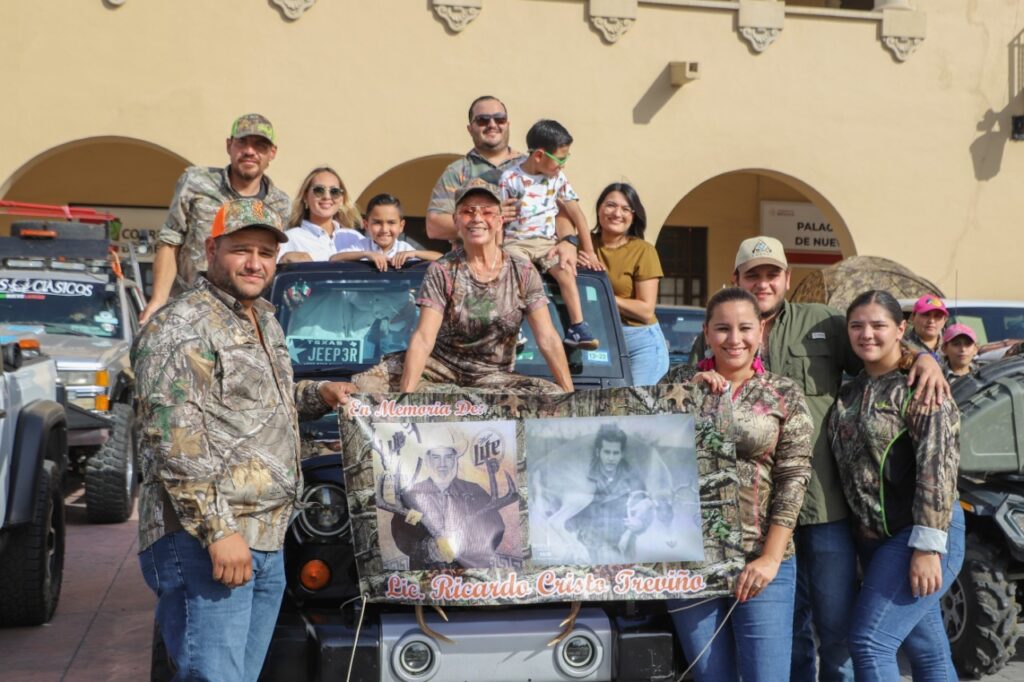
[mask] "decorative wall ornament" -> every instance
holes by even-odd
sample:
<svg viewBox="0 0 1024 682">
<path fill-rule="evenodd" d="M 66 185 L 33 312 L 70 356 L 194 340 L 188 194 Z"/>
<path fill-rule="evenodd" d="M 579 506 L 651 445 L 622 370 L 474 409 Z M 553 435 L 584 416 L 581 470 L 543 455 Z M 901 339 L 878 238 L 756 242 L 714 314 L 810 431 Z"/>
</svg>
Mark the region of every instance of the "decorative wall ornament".
<svg viewBox="0 0 1024 682">
<path fill-rule="evenodd" d="M 755 52 L 761 53 L 776 40 L 781 32 L 781 29 L 776 28 L 758 27 L 751 27 L 740 27 L 739 31 L 741 35 L 750 45 Z"/>
<path fill-rule="evenodd" d="M 127 1 L 125 0 L 104 0 L 105 3 L 112 6 L 117 7 L 121 6 L 122 5 Z"/>
<path fill-rule="evenodd" d="M 915 37 L 906 37 L 888 36 L 882 38 L 883 45 L 890 50 L 898 61 L 903 62 L 907 60 L 916 50 L 919 45 L 923 42 L 923 38 Z"/>
<path fill-rule="evenodd" d="M 302 16 L 305 12 L 315 4 L 316 0 L 271 0 L 280 10 L 285 17 L 290 20 L 296 20 Z"/>
<path fill-rule="evenodd" d="M 741 36 L 755 52 L 761 53 L 778 38 L 783 28 L 785 17 L 785 3 L 774 0 L 740 0 L 738 22 L 738 29 Z"/>
<path fill-rule="evenodd" d="M 444 21 L 450 30 L 457 33 L 462 31 L 474 20 L 479 16 L 482 8 L 482 0 L 433 0 L 432 9 L 439 18 Z"/>
<path fill-rule="evenodd" d="M 601 32 L 605 40 L 611 43 L 615 43 L 635 23 L 635 19 L 631 19 L 619 17 L 595 17 L 591 16 L 590 20 L 593 26 Z"/>
<path fill-rule="evenodd" d="M 881 31 L 881 40 L 884 46 L 890 50 L 897 61 L 904 62 L 913 54 L 923 41 L 926 36 L 926 13 L 907 9 L 884 9 Z"/>
<path fill-rule="evenodd" d="M 588 7 L 589 22 L 602 34 L 605 41 L 609 43 L 614 43 L 626 33 L 636 21 L 638 0 L 589 0 Z"/>
</svg>

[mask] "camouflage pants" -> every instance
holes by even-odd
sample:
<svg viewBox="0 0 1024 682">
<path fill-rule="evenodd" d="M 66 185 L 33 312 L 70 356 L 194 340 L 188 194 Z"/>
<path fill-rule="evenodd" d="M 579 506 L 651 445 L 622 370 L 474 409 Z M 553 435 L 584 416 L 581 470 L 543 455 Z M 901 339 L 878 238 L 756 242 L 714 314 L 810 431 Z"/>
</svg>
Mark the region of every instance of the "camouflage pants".
<svg viewBox="0 0 1024 682">
<path fill-rule="evenodd" d="M 547 380 L 523 375 L 512 372 L 496 370 L 486 375 L 472 375 L 454 370 L 439 361 L 432 356 L 428 356 L 416 392 L 454 393 L 461 392 L 466 388 L 479 389 L 505 393 L 532 394 L 555 394 L 564 392 L 559 386 Z M 373 368 L 353 376 L 352 381 L 362 393 L 394 393 L 400 391 L 400 383 L 404 368 L 404 352 L 388 354 Z"/>
</svg>

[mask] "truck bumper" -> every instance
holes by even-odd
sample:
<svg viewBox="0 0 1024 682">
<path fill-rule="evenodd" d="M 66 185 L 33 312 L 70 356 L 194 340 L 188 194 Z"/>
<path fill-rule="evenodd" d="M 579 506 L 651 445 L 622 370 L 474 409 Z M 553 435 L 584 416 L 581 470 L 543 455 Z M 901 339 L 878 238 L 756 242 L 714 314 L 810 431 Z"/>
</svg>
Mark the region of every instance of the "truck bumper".
<svg viewBox="0 0 1024 682">
<path fill-rule="evenodd" d="M 561 629 L 558 625 L 568 613 L 569 604 L 532 607 L 449 610 L 446 624 L 428 607 L 425 612 L 428 625 L 457 642 L 453 646 L 424 636 L 411 609 L 398 607 L 383 611 L 370 604 L 356 639 L 358 611 L 353 607 L 282 609 L 261 680 L 291 680 L 301 676 L 299 670 L 310 680 L 345 680 L 352 664 L 351 679 L 369 682 L 429 679 L 433 682 L 466 679 L 466 670 L 476 671 L 475 679 L 544 680 L 673 680 L 678 674 L 681 661 L 668 616 L 643 616 L 628 619 L 610 615 L 598 605 L 581 609 L 573 634 L 554 647 L 546 645 Z M 430 648 L 435 660 L 433 672 L 418 678 L 404 675 L 398 660 L 402 647 L 412 642 L 422 642 Z M 565 663 L 565 646 L 577 634 L 589 639 L 596 653 L 593 663 L 574 670 Z"/>
</svg>

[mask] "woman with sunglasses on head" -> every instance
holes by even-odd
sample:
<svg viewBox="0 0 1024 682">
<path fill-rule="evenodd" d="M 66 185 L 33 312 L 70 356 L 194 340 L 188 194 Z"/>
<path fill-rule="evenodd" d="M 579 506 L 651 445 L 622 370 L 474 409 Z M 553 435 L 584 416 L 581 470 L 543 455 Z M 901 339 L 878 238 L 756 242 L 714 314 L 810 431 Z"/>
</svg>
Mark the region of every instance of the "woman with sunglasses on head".
<svg viewBox="0 0 1024 682">
<path fill-rule="evenodd" d="M 864 576 L 850 625 L 849 642 L 857 680 L 884 681 L 900 679 L 896 653 L 901 649 L 910 661 L 914 681 L 957 681 L 940 610 L 940 600 L 962 567 L 965 548 L 965 525 L 956 490 L 959 458 L 959 414 L 955 403 L 948 399 L 935 406 L 912 400 L 901 358 L 900 342 L 907 331 L 900 305 L 888 292 L 875 290 L 859 295 L 847 309 L 847 329 L 852 349 L 864 362 L 864 371 L 842 387 L 828 420 L 828 437 L 844 491 L 855 521 L 854 532 Z"/>
<path fill-rule="evenodd" d="M 289 241 L 281 246 L 278 259 L 281 263 L 308 261 L 325 261 L 338 252 L 357 243 L 364 235 L 355 228 L 360 225 L 361 217 L 358 210 L 351 201 L 340 175 L 330 167 L 322 166 L 312 170 L 303 181 L 292 205 L 292 212 L 288 223 L 291 228 L 286 231 Z"/>
<path fill-rule="evenodd" d="M 596 204 L 597 226 L 593 233 L 593 245 L 599 262 L 593 263 L 584 251 L 579 252 L 580 262 L 583 266 L 606 270 L 612 284 L 628 351 L 634 385 L 654 385 L 669 369 L 668 345 L 654 313 L 660 279 L 664 275 L 656 248 L 643 239 L 646 226 L 646 212 L 635 189 L 627 183 L 614 183 L 607 186 L 600 194 Z"/>
<path fill-rule="evenodd" d="M 790 678 L 796 569 L 792 536 L 811 474 L 813 423 L 800 386 L 791 379 L 765 371 L 758 354 L 764 326 L 753 294 L 734 286 L 717 292 L 708 302 L 703 331 L 711 356 L 698 365 L 702 372 L 692 378 L 690 366 L 677 365 L 661 383 L 695 382 L 708 385 L 698 418 L 716 419 L 723 399 L 732 402 L 727 436 L 736 446 L 736 469 L 739 480 L 739 517 L 746 563 L 735 582 L 735 598 L 722 597 L 705 600 L 668 601 L 677 635 L 698 682 L 728 680 L 776 682 Z"/>
</svg>

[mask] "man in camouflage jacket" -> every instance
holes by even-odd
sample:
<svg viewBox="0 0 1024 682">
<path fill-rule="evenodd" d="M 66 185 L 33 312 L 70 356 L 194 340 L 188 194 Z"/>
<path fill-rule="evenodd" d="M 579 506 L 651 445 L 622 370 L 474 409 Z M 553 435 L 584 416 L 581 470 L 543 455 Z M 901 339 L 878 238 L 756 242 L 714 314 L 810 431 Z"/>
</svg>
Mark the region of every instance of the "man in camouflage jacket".
<svg viewBox="0 0 1024 682">
<path fill-rule="evenodd" d="M 143 324 L 167 301 L 172 292 L 179 293 L 193 284 L 198 274 L 206 270 L 205 241 L 215 214 L 225 202 L 245 197 L 258 198 L 286 222 L 290 209 L 290 198 L 277 188 L 264 173 L 276 155 L 275 132 L 269 120 L 259 114 L 246 114 L 235 120 L 226 143 L 230 164 L 224 168 L 194 166 L 187 168 L 178 180 L 166 220 L 157 237 L 157 249 L 153 269 L 153 294 L 140 319 Z"/>
<path fill-rule="evenodd" d="M 205 246 L 209 261 L 208 274 L 160 310 L 137 338 L 132 353 L 138 393 L 137 417 L 142 485 L 140 496 L 140 562 L 145 579 L 158 597 L 156 616 L 172 665 L 189 679 L 256 680 L 261 670 L 285 584 L 282 549 L 289 519 L 301 494 L 298 420 L 320 416 L 346 400 L 351 384 L 303 381 L 294 385 L 284 335 L 271 305 L 259 297 L 274 276 L 279 243 L 286 241 L 277 212 L 254 198 L 226 203 L 215 216 Z"/>
</svg>

